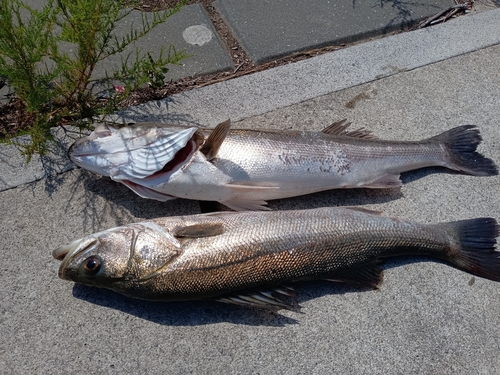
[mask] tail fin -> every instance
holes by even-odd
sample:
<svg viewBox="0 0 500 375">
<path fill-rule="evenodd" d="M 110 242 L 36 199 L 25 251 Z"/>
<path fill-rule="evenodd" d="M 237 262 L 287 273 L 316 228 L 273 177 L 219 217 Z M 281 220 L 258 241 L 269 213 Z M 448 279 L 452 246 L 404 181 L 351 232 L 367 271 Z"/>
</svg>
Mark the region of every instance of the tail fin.
<svg viewBox="0 0 500 375">
<path fill-rule="evenodd" d="M 477 147 L 481 143 L 482 139 L 479 131 L 475 125 L 466 125 L 454 128 L 429 139 L 435 140 L 445 145 L 449 153 L 450 160 L 449 161 L 451 165 L 447 166 L 452 169 L 460 171 L 467 174 L 478 176 L 492 176 L 498 174 L 498 168 L 492 160 L 485 157 L 476 151 Z"/>
<path fill-rule="evenodd" d="M 449 223 L 451 231 L 455 233 L 456 237 L 459 242 L 458 246 L 452 250 L 447 259 L 453 265 L 460 269 L 475 275 L 495 281 L 500 281 L 500 251 L 494 248 L 497 242 L 496 239 L 500 233 L 500 226 L 494 218 L 479 218 L 468 220 L 458 221 Z"/>
</svg>

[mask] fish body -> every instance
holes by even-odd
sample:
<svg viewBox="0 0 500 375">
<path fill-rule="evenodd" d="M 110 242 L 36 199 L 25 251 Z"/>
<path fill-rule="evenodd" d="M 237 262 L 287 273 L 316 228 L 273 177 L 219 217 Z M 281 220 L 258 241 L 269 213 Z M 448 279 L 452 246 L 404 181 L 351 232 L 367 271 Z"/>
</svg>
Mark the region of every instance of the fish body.
<svg viewBox="0 0 500 375">
<path fill-rule="evenodd" d="M 482 176 L 497 175 L 497 168 L 493 162 L 475 151 L 482 138 L 475 126 L 464 126 L 452 129 L 440 135 L 419 142 L 387 141 L 377 139 L 365 131 L 347 132 L 344 122 L 334 124 L 323 132 L 254 130 L 230 129 L 228 121 L 219 125 L 213 130 L 178 127 L 158 124 L 138 125 L 111 131 L 109 136 L 83 138 L 69 150 L 70 159 L 82 167 L 107 176 L 124 184 L 141 196 L 162 201 L 174 198 L 184 198 L 220 202 L 235 210 L 254 210 L 265 209 L 265 201 L 302 195 L 331 189 L 346 188 L 390 188 L 401 186 L 400 173 L 429 166 L 441 166 L 467 174 Z M 125 146 L 142 138 L 148 137 L 152 141 L 136 150 Z M 121 139 L 118 146 L 108 146 L 109 152 L 103 152 L 99 145 L 113 145 L 117 139 Z M 169 135 L 161 137 L 161 132 Z M 150 133 L 143 132 L 146 127 Z M 118 159 L 114 154 L 121 154 Z"/>
<path fill-rule="evenodd" d="M 369 287 L 377 287 L 383 275 L 379 263 L 381 259 L 404 255 L 425 255 L 444 260 L 454 267 L 491 280 L 500 281 L 500 253 L 495 248 L 499 227 L 494 219 L 484 218 L 437 224 L 421 224 L 383 216 L 378 213 L 359 208 L 320 208 L 308 210 L 273 212 L 221 212 L 199 215 L 162 218 L 111 229 L 77 240 L 54 251 L 52 256 L 63 261 L 58 272 L 62 279 L 111 289 L 131 297 L 160 301 L 187 300 L 206 298 L 215 298 L 223 301 L 258 306 L 288 307 L 280 299 L 264 290 L 299 280 L 327 279 Z"/>
</svg>

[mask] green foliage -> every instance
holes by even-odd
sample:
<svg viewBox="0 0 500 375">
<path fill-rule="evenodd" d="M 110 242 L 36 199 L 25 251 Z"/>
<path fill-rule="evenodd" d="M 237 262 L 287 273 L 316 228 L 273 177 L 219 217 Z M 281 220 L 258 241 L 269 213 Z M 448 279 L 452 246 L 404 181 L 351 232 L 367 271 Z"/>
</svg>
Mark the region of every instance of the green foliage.
<svg viewBox="0 0 500 375">
<path fill-rule="evenodd" d="M 138 50 L 122 59 L 122 66 L 114 72 L 107 72 L 105 81 L 108 88 L 113 88 L 112 82 L 119 82 L 125 86 L 123 92 L 112 96 L 106 103 L 100 103 L 91 87 L 97 82 L 93 75 L 96 66 L 108 57 L 118 54 L 123 54 L 129 45 L 139 39 L 180 9 L 188 1 L 182 0 L 174 8 L 150 14 L 142 13 L 142 26 L 138 29 L 131 29 L 124 37 L 118 38 L 115 32 L 118 23 L 132 11 L 130 1 L 120 0 L 48 0 L 42 10 L 33 9 L 19 0 L 0 0 L 0 75 L 14 91 L 15 96 L 21 100 L 32 121 L 31 127 L 25 132 L 31 136 L 31 144 L 17 144 L 29 158 L 35 152 L 44 152 L 50 139 L 50 128 L 67 121 L 82 128 L 88 127 L 94 117 L 117 109 L 120 102 L 135 89 L 147 83 L 156 88 L 163 86 L 168 64 L 175 64 L 186 56 L 171 47 L 167 52 L 162 49 L 158 58 L 154 59 L 149 53 L 145 55 Z M 12 139 L 6 140 L 14 144 Z"/>
</svg>

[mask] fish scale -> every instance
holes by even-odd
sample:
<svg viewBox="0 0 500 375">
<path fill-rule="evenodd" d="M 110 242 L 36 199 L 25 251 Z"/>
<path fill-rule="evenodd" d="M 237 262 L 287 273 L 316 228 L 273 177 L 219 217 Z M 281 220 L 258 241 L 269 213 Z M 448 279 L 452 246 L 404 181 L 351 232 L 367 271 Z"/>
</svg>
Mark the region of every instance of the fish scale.
<svg viewBox="0 0 500 375">
<path fill-rule="evenodd" d="M 235 210 L 265 210 L 266 201 L 285 198 L 338 188 L 393 188 L 401 186 L 400 173 L 424 167 L 439 166 L 476 176 L 490 176 L 498 174 L 496 164 L 475 151 L 482 139 L 477 128 L 472 125 L 461 126 L 419 142 L 379 140 L 364 130 L 346 131 L 348 125 L 341 121 L 330 126 L 322 132 L 253 130 L 230 129 L 230 122 L 226 121 L 211 129 L 186 128 L 165 124 L 136 124 L 123 129 L 97 132 L 77 141 L 69 150 L 70 158 L 79 166 L 110 177 L 122 183 L 142 197 L 163 201 L 175 198 L 183 198 L 219 202 Z M 128 143 L 141 144 L 142 148 L 129 150 Z"/>
<path fill-rule="evenodd" d="M 91 236 L 54 251 L 54 256 L 63 260 L 59 272 L 62 279 L 109 288 L 129 296 L 153 300 L 185 300 L 205 298 L 219 298 L 241 304 L 245 301 L 255 303 L 269 297 L 259 291 L 301 280 L 328 279 L 369 287 L 378 285 L 382 277 L 379 262 L 384 258 L 405 255 L 426 255 L 447 261 L 450 265 L 480 276 L 500 282 L 500 254 L 495 247 L 500 228 L 494 219 L 484 218 L 436 224 L 421 224 L 383 216 L 376 212 L 358 208 L 321 208 L 301 211 L 222 213 L 164 218 L 113 229 L 96 234 L 97 241 Z M 101 263 L 102 267 L 96 274 L 89 275 L 85 268 L 88 261 Z M 124 228 L 132 228 L 136 233 L 132 236 Z M 169 235 L 157 235 L 158 230 Z M 279 299 L 272 300 L 283 307 Z M 131 257 L 130 246 L 135 248 Z M 118 240 L 121 232 L 124 239 Z"/>
</svg>

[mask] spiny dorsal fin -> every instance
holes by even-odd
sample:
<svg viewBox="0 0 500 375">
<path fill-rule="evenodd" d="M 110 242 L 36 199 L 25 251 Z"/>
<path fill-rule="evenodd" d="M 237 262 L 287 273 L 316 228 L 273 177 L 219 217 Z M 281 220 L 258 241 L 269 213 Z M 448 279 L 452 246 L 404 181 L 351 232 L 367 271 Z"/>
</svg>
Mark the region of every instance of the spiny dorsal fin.
<svg viewBox="0 0 500 375">
<path fill-rule="evenodd" d="M 362 128 L 352 131 L 345 131 L 351 124 L 350 122 L 345 122 L 348 120 L 344 119 L 333 123 L 321 131 L 326 134 L 346 136 L 354 138 L 365 139 L 379 139 L 371 133 L 373 132 L 366 129 Z"/>
<path fill-rule="evenodd" d="M 178 238 L 190 238 L 209 237 L 219 235 L 224 232 L 224 227 L 222 223 L 212 222 L 214 223 L 203 223 L 193 224 L 182 226 L 177 227 L 172 231 L 174 236 Z"/>
<path fill-rule="evenodd" d="M 348 119 L 343 119 L 341 120 L 333 123 L 327 127 L 322 130 L 321 132 L 328 134 L 336 135 L 340 135 L 344 133 L 344 132 L 351 124 L 350 122 L 346 122 L 347 120 Z"/>
<path fill-rule="evenodd" d="M 230 126 L 230 118 L 228 120 L 217 125 L 209 136 L 204 143 L 200 151 L 202 153 L 206 156 L 207 160 L 210 160 L 216 157 L 220 147 L 226 136 L 229 130 Z"/>
</svg>

